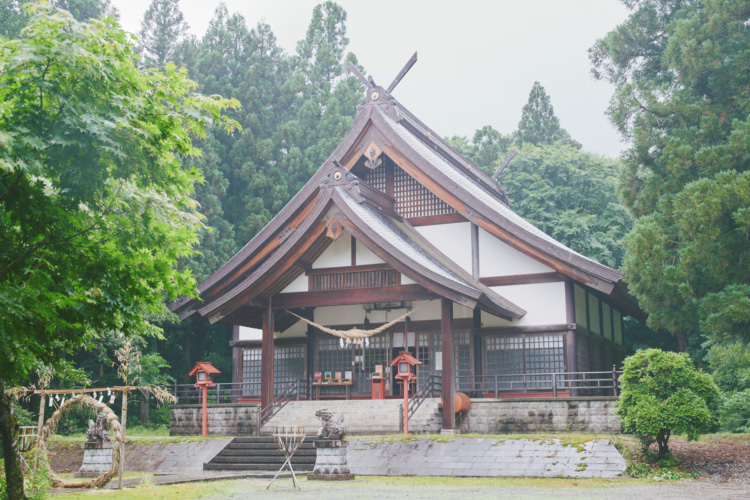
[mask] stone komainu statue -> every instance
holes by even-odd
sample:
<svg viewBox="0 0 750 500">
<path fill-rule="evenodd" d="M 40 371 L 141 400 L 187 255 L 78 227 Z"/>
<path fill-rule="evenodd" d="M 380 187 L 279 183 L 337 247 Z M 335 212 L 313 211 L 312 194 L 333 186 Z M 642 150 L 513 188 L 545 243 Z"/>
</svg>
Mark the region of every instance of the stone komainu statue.
<svg viewBox="0 0 750 500">
<path fill-rule="evenodd" d="M 97 417 L 96 422 L 89 420 L 87 435 L 88 442 L 93 443 L 109 442 L 110 440 L 108 434 L 108 424 L 105 413 L 101 412 Z"/>
<path fill-rule="evenodd" d="M 325 439 L 343 439 L 344 431 L 343 421 L 344 419 L 343 415 L 336 417 L 326 408 L 317 410 L 315 414 L 321 422 L 321 426 L 318 432 L 318 437 Z"/>
</svg>

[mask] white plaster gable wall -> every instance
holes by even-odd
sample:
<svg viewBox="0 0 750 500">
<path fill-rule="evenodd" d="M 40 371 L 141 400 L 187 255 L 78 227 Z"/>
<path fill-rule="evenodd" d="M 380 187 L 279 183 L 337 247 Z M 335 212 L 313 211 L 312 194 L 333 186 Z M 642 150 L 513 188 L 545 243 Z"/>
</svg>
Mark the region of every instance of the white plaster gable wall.
<svg viewBox="0 0 750 500">
<path fill-rule="evenodd" d="M 420 226 L 416 228 L 418 232 L 434 246 L 454 262 L 468 272 L 472 273 L 471 236 L 471 222 L 460 222 L 456 223 L 425 226 Z"/>
<path fill-rule="evenodd" d="M 351 235 L 345 231 L 344 234 L 336 240 L 332 242 L 328 248 L 312 263 L 312 268 L 316 269 L 325 268 L 351 266 Z"/>
<path fill-rule="evenodd" d="M 482 317 L 483 327 L 516 325 L 520 326 L 566 324 L 565 287 L 565 282 L 549 283 L 504 286 L 500 287 L 492 287 L 492 289 L 510 301 L 526 310 L 527 314 L 519 320 L 511 322 L 483 312 Z"/>
<path fill-rule="evenodd" d="M 508 245 L 493 235 L 479 228 L 479 249 L 480 277 L 503 276 L 552 272 L 552 268 L 540 263 Z"/>
<path fill-rule="evenodd" d="M 309 288 L 309 279 L 304 272 L 299 276 L 280 293 L 307 292 Z"/>
<path fill-rule="evenodd" d="M 355 324 L 359 325 L 363 324 L 365 316 L 365 310 L 362 305 L 356 305 L 321 307 L 315 309 L 315 322 L 327 326 Z M 440 319 L 440 300 L 435 300 L 411 315 L 412 320 L 433 320 Z M 368 317 L 371 323 L 376 324 L 384 323 L 405 314 L 406 309 L 396 309 L 389 311 L 384 311 L 374 310 L 369 312 Z M 414 301 L 411 308 L 416 309 L 427 301 Z"/>
<path fill-rule="evenodd" d="M 239 341 L 245 341 L 262 340 L 262 331 L 263 330 L 241 326 L 239 328 Z"/>
<path fill-rule="evenodd" d="M 380 264 L 385 262 L 381 259 L 369 249 L 365 245 L 358 241 L 356 241 L 356 261 L 357 265 L 365 265 Z"/>
<path fill-rule="evenodd" d="M 305 337 L 307 329 L 307 324 L 302 321 L 297 321 L 296 323 L 282 333 L 277 333 L 275 337 L 280 338 Z"/>
</svg>

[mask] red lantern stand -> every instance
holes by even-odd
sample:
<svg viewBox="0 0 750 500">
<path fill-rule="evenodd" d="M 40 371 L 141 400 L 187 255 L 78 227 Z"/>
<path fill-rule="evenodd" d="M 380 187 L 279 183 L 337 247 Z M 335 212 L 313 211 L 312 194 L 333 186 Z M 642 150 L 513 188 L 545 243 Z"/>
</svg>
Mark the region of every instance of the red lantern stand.
<svg viewBox="0 0 750 500">
<path fill-rule="evenodd" d="M 202 387 L 202 436 L 207 436 L 207 389 L 216 385 L 212 380 L 212 375 L 222 373 L 209 362 L 198 362 L 188 375 L 191 376 L 196 375 L 196 380 L 195 387 Z"/>
<path fill-rule="evenodd" d="M 404 434 L 408 435 L 408 417 L 409 411 L 408 407 L 409 389 L 409 384 L 411 380 L 417 379 L 414 366 L 415 367 L 423 364 L 407 352 L 401 352 L 395 359 L 390 362 L 390 366 L 397 365 L 397 373 L 395 377 L 403 382 L 404 386 L 404 402 L 403 406 L 404 412 Z"/>
</svg>

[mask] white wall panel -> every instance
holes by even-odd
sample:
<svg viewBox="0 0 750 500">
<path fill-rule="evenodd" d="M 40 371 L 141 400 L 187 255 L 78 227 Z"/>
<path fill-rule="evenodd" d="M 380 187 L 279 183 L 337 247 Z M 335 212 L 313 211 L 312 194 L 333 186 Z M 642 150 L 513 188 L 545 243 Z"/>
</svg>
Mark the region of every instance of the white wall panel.
<svg viewBox="0 0 750 500">
<path fill-rule="evenodd" d="M 351 235 L 345 231 L 343 235 L 333 242 L 312 264 L 313 269 L 336 267 L 351 266 Z"/>
<path fill-rule="evenodd" d="M 527 314 L 519 320 L 497 324 L 490 324 L 489 315 L 483 314 L 483 326 L 532 325 L 541 325 L 562 324 L 566 323 L 565 288 L 565 282 L 548 283 L 492 287 L 492 289 L 510 301 L 526 310 Z M 488 321 L 484 321 L 487 316 Z"/>
<path fill-rule="evenodd" d="M 241 341 L 256 340 L 262 340 L 262 330 L 260 329 L 251 328 L 240 326 L 239 329 L 239 339 L 237 339 Z"/>
<path fill-rule="evenodd" d="M 479 250 L 480 272 L 480 277 L 503 276 L 508 276 L 522 274 L 544 273 L 554 271 L 553 269 L 542 264 L 528 256 L 504 243 L 499 239 L 480 228 L 479 231 Z"/>
<path fill-rule="evenodd" d="M 450 259 L 468 272 L 472 273 L 471 240 L 471 222 L 461 222 L 459 223 L 445 224 L 425 226 L 420 226 L 416 228 L 421 235 Z"/>
<path fill-rule="evenodd" d="M 357 265 L 366 265 L 379 264 L 384 263 L 384 261 L 360 242 L 356 240 L 356 261 Z"/>
<path fill-rule="evenodd" d="M 299 276 L 280 293 L 307 292 L 309 288 L 309 278 L 304 272 Z"/>
</svg>

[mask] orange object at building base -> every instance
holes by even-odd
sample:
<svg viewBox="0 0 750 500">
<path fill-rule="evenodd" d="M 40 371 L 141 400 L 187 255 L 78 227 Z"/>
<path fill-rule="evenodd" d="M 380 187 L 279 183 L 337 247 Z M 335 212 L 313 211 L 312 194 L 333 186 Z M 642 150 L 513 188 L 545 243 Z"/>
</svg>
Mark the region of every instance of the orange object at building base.
<svg viewBox="0 0 750 500">
<path fill-rule="evenodd" d="M 385 378 L 378 378 L 372 377 L 372 399 L 374 400 L 381 399 L 385 399 Z"/>
</svg>

